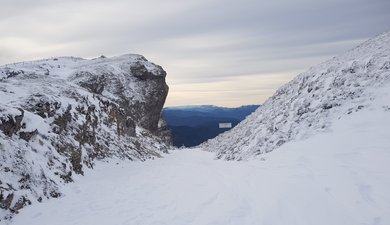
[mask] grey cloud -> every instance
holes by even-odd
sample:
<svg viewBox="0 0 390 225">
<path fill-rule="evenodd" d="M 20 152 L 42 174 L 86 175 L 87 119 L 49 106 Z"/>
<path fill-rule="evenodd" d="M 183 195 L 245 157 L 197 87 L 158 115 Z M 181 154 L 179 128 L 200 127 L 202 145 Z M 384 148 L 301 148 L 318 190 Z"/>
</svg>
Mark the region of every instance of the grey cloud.
<svg viewBox="0 0 390 225">
<path fill-rule="evenodd" d="M 326 1 L 304 0 L 276 0 L 270 1 L 248 0 L 239 1 L 233 0 L 191 0 L 185 1 L 173 0 L 161 1 L 153 0 L 135 1 L 119 0 L 113 1 L 95 0 L 71 1 L 47 0 L 24 0 L 6 1 L 0 0 L 0 63 L 8 63 L 12 60 L 28 60 L 32 58 L 65 55 L 73 55 L 85 57 L 93 57 L 100 54 L 115 55 L 129 52 L 143 54 L 149 59 L 164 66 L 169 72 L 168 81 L 174 83 L 170 90 L 175 91 L 175 85 L 197 83 L 216 83 L 236 77 L 252 75 L 258 79 L 262 79 L 260 75 L 281 73 L 288 74 L 294 73 L 342 52 L 363 40 L 390 29 L 390 0 L 330 0 Z M 20 46 L 20 41 L 25 41 L 22 50 Z"/>
</svg>

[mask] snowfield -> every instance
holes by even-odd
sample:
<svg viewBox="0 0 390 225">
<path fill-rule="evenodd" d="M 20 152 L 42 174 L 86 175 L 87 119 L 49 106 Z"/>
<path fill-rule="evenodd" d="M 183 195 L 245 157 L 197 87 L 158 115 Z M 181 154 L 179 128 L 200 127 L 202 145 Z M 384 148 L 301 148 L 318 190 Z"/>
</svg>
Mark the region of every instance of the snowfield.
<svg viewBox="0 0 390 225">
<path fill-rule="evenodd" d="M 162 158 L 145 162 L 100 163 L 92 170 L 87 170 L 84 177 L 78 176 L 76 182 L 65 186 L 63 197 L 24 208 L 14 218 L 12 225 L 107 225 L 154 224 L 181 225 L 185 224 L 200 225 L 225 225 L 229 224 L 242 225 L 250 224 L 295 225 L 390 225 L 390 88 L 376 91 L 378 95 L 369 107 L 335 121 L 327 131 L 316 134 L 309 139 L 294 141 L 285 144 L 276 150 L 249 161 L 231 161 L 215 160 L 215 153 L 192 149 L 173 151 Z"/>
</svg>

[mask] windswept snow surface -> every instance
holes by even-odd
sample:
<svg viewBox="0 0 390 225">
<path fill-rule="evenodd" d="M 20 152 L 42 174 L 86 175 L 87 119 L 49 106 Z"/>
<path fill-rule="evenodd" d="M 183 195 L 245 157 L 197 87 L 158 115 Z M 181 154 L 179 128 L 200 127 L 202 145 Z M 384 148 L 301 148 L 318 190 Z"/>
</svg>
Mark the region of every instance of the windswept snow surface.
<svg viewBox="0 0 390 225">
<path fill-rule="evenodd" d="M 383 106 L 389 103 L 390 96 L 388 90 L 384 89 L 378 92 L 379 97 L 368 107 L 334 122 L 328 131 L 315 135 L 308 139 L 290 142 L 260 158 L 249 161 L 230 161 L 214 160 L 215 154 L 197 149 L 175 151 L 161 159 L 145 162 L 121 162 L 117 164 L 98 164 L 95 169 L 86 171 L 86 176 L 76 182 L 65 187 L 63 197 L 25 208 L 14 218 L 13 225 L 85 225 L 154 224 L 181 225 L 186 224 L 199 225 L 258 224 L 283 225 L 386 225 L 390 224 L 390 107 Z"/>
</svg>

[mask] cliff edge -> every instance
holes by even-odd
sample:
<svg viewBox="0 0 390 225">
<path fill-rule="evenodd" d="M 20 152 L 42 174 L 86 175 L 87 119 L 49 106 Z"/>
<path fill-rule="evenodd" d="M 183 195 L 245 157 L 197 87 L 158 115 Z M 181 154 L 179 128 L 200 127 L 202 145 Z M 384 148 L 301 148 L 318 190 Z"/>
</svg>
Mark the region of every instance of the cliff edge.
<svg viewBox="0 0 390 225">
<path fill-rule="evenodd" d="M 95 160 L 108 161 L 112 159 L 145 160 L 151 158 L 160 157 L 160 153 L 167 152 L 171 144 L 170 134 L 160 114 L 168 92 L 168 87 L 165 81 L 166 73 L 161 67 L 150 62 L 140 55 L 130 54 L 111 58 L 101 57 L 89 60 L 72 57 L 63 57 L 5 65 L 0 67 L 0 217 L 6 217 L 31 203 L 61 196 L 61 185 L 73 181 L 75 174 L 82 174 L 85 168 L 93 168 Z"/>
</svg>

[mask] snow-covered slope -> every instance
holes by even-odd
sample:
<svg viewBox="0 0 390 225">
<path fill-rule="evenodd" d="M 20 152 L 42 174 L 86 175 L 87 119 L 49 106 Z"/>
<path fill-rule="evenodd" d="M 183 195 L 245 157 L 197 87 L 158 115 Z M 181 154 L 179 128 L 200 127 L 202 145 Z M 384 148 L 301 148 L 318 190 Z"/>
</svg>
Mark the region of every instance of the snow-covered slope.
<svg viewBox="0 0 390 225">
<path fill-rule="evenodd" d="M 64 57 L 0 66 L 0 212 L 0 218 L 9 212 L 17 212 L 20 208 L 37 201 L 41 202 L 48 198 L 61 196 L 61 184 L 73 181 L 75 173 L 83 175 L 84 167 L 93 167 L 95 161 L 114 157 L 122 159 L 141 160 L 155 157 L 169 148 L 170 138 L 164 122 L 160 117 L 168 90 L 165 80 L 166 72 L 160 67 L 148 61 L 141 55 L 125 55 L 111 58 L 101 57 L 89 60 L 71 57 Z"/>
<path fill-rule="evenodd" d="M 216 152 L 218 158 L 233 160 L 247 159 L 273 150 L 290 141 L 304 139 L 317 133 L 328 130 L 333 122 L 341 118 L 354 114 L 371 105 L 372 100 L 376 98 L 376 89 L 382 87 L 390 88 L 390 32 L 387 32 L 360 45 L 344 54 L 311 68 L 277 90 L 275 94 L 266 101 L 262 107 L 257 110 L 234 128 L 201 145 L 206 150 Z M 390 106 L 390 99 L 381 106 L 384 110 Z"/>
<path fill-rule="evenodd" d="M 234 161 L 214 160 L 214 153 L 196 150 L 175 151 L 163 158 L 143 163 L 98 164 L 94 170 L 87 170 L 85 178 L 66 187 L 63 197 L 22 209 L 14 219 L 12 225 L 99 225 L 110 224 L 114 225 L 127 224 L 148 225 L 152 224 L 171 225 L 303 225 L 390 225 L 390 108 L 382 108 L 390 98 L 390 89 L 381 89 L 372 105 L 332 123 L 332 132 L 324 132 L 305 140 L 288 142 L 277 150 L 264 155 L 259 159 L 244 161 Z"/>
</svg>

